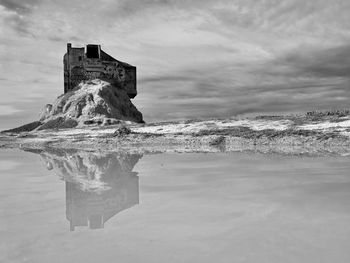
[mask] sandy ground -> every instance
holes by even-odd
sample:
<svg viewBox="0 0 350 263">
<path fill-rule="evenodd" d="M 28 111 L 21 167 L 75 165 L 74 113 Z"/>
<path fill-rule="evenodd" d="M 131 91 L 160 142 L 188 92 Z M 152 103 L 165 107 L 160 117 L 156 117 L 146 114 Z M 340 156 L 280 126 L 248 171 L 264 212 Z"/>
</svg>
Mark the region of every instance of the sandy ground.
<svg viewBox="0 0 350 263">
<path fill-rule="evenodd" d="M 121 125 L 101 126 L 89 126 L 71 129 L 49 130 L 21 133 L 1 133 L 0 138 L 0 147 L 7 148 L 40 149 L 50 148 L 81 149 L 94 151 L 98 150 L 109 151 L 122 151 L 143 153 L 148 152 L 222 152 L 245 151 L 271 152 L 285 154 L 312 154 L 321 155 L 330 154 L 346 156 L 350 154 L 350 116 L 306 116 L 262 116 L 250 119 L 232 119 L 190 120 L 178 122 L 169 122 L 142 124 L 125 123 Z M 121 127 L 127 127 L 126 131 Z"/>
</svg>

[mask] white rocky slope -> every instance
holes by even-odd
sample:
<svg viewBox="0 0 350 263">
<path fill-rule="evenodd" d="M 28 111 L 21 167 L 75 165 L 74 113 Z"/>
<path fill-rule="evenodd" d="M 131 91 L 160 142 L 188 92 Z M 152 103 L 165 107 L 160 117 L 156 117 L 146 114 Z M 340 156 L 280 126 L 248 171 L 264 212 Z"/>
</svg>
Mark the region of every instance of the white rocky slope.
<svg viewBox="0 0 350 263">
<path fill-rule="evenodd" d="M 40 130 L 64 128 L 85 127 L 93 124 L 102 125 L 108 125 L 121 123 L 125 122 L 144 123 L 142 115 L 132 103 L 126 92 L 122 89 L 116 87 L 105 81 L 97 79 L 80 83 L 75 89 L 58 97 L 53 105 L 47 104 L 41 113 L 39 120 L 4 132 L 12 132 L 16 133 L 25 132 L 36 130 Z"/>
<path fill-rule="evenodd" d="M 97 79 L 90 81 L 81 83 L 72 91 L 58 97 L 52 106 L 48 105 L 41 116 L 40 121 L 46 123 L 39 129 L 52 128 L 47 126 L 51 126 L 57 124 L 64 127 L 78 126 L 91 124 L 95 123 L 100 124 L 109 124 L 118 123 L 119 120 L 130 121 L 138 123 L 143 123 L 142 115 L 132 103 L 124 90 L 113 86 L 110 83 Z"/>
</svg>

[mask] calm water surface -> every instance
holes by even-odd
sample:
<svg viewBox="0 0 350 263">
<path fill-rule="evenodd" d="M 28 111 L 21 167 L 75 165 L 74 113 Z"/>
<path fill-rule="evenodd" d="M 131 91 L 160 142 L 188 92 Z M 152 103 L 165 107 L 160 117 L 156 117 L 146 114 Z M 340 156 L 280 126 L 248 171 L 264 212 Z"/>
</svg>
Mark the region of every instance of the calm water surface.
<svg viewBox="0 0 350 263">
<path fill-rule="evenodd" d="M 0 154 L 0 262 L 209 262 L 350 262 L 350 158 L 320 157 L 291 157 L 255 154 L 170 154 L 136 155 L 116 153 L 53 152 L 49 153 L 36 153 L 2 150 Z"/>
</svg>

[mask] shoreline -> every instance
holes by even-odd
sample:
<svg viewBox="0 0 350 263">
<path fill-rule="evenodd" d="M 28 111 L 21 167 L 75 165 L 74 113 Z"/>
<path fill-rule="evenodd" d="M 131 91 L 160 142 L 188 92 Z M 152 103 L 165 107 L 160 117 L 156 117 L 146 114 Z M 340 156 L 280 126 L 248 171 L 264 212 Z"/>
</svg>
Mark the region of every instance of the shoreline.
<svg viewBox="0 0 350 263">
<path fill-rule="evenodd" d="M 326 115 L 318 118 L 314 116 L 262 116 L 251 119 L 199 120 L 190 120 L 179 122 L 172 122 L 141 124 L 122 124 L 106 126 L 91 126 L 69 129 L 56 129 L 18 133 L 0 133 L 0 148 L 36 149 L 40 150 L 49 149 L 73 149 L 91 151 L 117 151 L 141 153 L 176 152 L 255 152 L 300 155 L 327 155 L 350 156 L 350 116 L 330 116 Z"/>
</svg>

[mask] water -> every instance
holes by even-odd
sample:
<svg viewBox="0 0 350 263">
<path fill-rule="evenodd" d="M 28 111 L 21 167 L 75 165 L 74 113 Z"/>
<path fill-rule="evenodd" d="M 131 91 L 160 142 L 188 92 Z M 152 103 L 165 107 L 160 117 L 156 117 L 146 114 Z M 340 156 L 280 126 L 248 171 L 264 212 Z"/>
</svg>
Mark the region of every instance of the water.
<svg viewBox="0 0 350 263">
<path fill-rule="evenodd" d="M 167 154 L 137 155 L 114 153 L 55 152 L 35 153 L 1 150 L 0 155 L 0 262 L 193 262 L 350 262 L 350 158 L 320 157 L 300 157 L 254 154 Z"/>
</svg>

